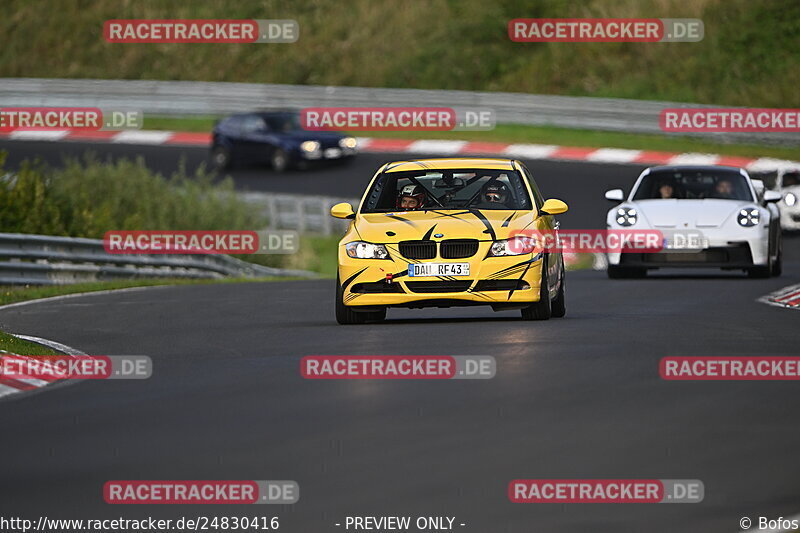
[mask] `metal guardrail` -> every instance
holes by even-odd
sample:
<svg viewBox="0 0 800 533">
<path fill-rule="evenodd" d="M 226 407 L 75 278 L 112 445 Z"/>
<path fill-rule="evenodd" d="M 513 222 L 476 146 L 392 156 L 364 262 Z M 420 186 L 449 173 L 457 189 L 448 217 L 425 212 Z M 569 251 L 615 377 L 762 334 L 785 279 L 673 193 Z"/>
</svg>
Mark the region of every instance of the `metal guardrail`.
<svg viewBox="0 0 800 533">
<path fill-rule="evenodd" d="M 134 254 L 110 254 L 105 251 L 102 240 L 25 234 L 0 233 L 0 285 L 30 284 L 35 285 L 47 285 L 118 279 L 145 278 L 207 278 L 284 276 L 317 277 L 309 271 L 280 269 L 253 264 L 225 255 L 194 255 L 170 254 L 156 255 Z"/>
<path fill-rule="evenodd" d="M 662 133 L 659 126 L 659 113 L 663 108 L 716 107 L 708 105 L 624 99 L 541 95 L 521 93 L 317 86 L 212 82 L 170 81 L 42 79 L 30 78 L 0 78 L 0 106 L 92 106 L 162 115 L 217 115 L 263 108 L 300 108 L 312 106 L 442 106 L 462 108 L 493 108 L 498 123 L 560 126 L 560 127 L 640 133 Z M 691 135 L 724 141 L 753 142 L 773 144 L 800 144 L 800 135 L 793 133 L 697 133 Z"/>
<path fill-rule="evenodd" d="M 300 233 L 312 233 L 325 235 L 344 234 L 350 221 L 332 218 L 330 214 L 330 208 L 337 203 L 344 202 L 350 203 L 356 209 L 360 199 L 297 195 L 254 192 L 239 193 L 240 198 L 252 206 L 257 212 L 268 220 L 268 229 L 296 230 Z"/>
</svg>

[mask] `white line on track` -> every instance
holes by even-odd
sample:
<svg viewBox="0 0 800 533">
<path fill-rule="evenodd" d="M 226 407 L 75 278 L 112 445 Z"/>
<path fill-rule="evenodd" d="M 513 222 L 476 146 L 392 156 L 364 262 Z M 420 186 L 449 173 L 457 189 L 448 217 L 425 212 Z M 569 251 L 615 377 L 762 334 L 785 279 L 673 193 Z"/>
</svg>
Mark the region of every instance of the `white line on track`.
<svg viewBox="0 0 800 533">
<path fill-rule="evenodd" d="M 159 145 L 165 143 L 173 134 L 174 132 L 164 131 L 129 130 L 131 131 L 124 131 L 114 136 L 112 140 L 113 143 L 134 144 L 146 144 Z"/>
</svg>

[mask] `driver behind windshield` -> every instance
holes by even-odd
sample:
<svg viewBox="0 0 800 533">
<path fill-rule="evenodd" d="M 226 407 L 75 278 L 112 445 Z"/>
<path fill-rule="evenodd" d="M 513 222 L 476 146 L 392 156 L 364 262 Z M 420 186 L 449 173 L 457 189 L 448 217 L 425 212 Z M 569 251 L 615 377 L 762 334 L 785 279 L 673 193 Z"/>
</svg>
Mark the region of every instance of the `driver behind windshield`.
<svg viewBox="0 0 800 533">
<path fill-rule="evenodd" d="M 510 209 L 506 203 L 509 197 L 509 190 L 505 184 L 495 181 L 491 181 L 483 186 L 480 197 L 481 201 L 475 207 L 479 209 Z"/>
<path fill-rule="evenodd" d="M 718 181 L 715 187 L 714 198 L 723 199 L 733 199 L 735 198 L 733 185 L 730 179 L 724 178 Z"/>
<path fill-rule="evenodd" d="M 658 190 L 659 198 L 662 199 L 669 199 L 676 198 L 675 189 L 674 185 L 670 182 L 664 181 L 659 184 Z"/>
</svg>

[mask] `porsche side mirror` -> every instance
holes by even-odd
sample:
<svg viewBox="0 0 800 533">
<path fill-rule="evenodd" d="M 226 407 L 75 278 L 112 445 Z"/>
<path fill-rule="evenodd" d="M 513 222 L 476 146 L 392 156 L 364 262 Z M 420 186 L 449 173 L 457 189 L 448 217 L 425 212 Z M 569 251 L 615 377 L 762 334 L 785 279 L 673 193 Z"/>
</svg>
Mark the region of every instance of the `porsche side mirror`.
<svg viewBox="0 0 800 533">
<path fill-rule="evenodd" d="M 624 199 L 624 193 L 622 189 L 612 189 L 605 192 L 605 198 L 610 201 L 618 202 L 622 202 Z"/>
<path fill-rule="evenodd" d="M 779 202 L 782 198 L 782 194 L 776 191 L 769 190 L 764 192 L 763 198 L 765 202 Z"/>
<path fill-rule="evenodd" d="M 333 217 L 341 219 L 351 219 L 355 218 L 355 213 L 353 209 L 352 205 L 346 202 L 342 202 L 335 205 L 331 208 L 330 213 Z"/>
<path fill-rule="evenodd" d="M 566 203 L 560 200 L 556 199 L 549 199 L 545 201 L 540 210 L 540 214 L 545 215 L 555 215 L 563 213 L 567 211 L 568 207 Z"/>
</svg>

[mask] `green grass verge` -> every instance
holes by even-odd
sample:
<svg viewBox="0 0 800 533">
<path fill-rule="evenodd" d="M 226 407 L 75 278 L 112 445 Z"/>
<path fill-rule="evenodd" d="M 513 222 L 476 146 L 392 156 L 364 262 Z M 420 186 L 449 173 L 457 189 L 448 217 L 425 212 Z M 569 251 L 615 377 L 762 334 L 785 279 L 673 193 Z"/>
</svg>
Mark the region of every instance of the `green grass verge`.
<svg viewBox="0 0 800 533">
<path fill-rule="evenodd" d="M 0 350 L 10 353 L 22 355 L 57 355 L 57 352 L 38 344 L 20 339 L 4 332 L 0 331 Z"/>
<path fill-rule="evenodd" d="M 693 137 L 650 134 L 640 134 L 574 129 L 549 126 L 534 126 L 507 124 L 501 124 L 489 131 L 412 132 L 407 131 L 377 132 L 350 132 L 354 135 L 379 138 L 464 140 L 488 142 L 549 144 L 580 147 L 602 147 L 671 152 L 694 152 L 746 157 L 769 157 L 794 160 L 800 159 L 800 147 L 764 146 L 765 145 L 719 143 Z M 216 117 L 145 117 L 144 129 L 198 132 L 210 132 Z"/>
</svg>

